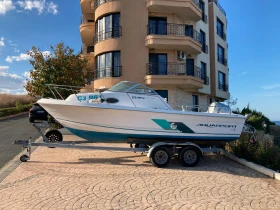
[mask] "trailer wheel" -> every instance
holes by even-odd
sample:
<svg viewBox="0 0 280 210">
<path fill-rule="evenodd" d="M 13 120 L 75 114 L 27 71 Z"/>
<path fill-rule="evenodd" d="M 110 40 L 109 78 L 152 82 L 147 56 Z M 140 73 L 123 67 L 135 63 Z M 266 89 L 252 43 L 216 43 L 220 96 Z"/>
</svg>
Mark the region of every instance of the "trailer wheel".
<svg viewBox="0 0 280 210">
<path fill-rule="evenodd" d="M 26 161 L 30 158 L 26 155 L 22 155 L 20 158 L 21 162 L 28 162 Z"/>
<path fill-rule="evenodd" d="M 151 157 L 150 159 L 152 164 L 157 167 L 165 167 L 169 163 L 171 159 L 171 155 L 168 149 L 164 147 L 160 146 L 159 146 L 155 148 L 154 149 L 152 152 Z"/>
<path fill-rule="evenodd" d="M 197 165 L 200 159 L 200 152 L 194 147 L 183 147 L 179 153 L 179 160 L 182 165 L 188 167 L 193 167 Z"/>
<path fill-rule="evenodd" d="M 57 130 L 51 130 L 49 131 L 44 135 L 48 138 L 49 142 L 55 142 L 62 141 L 63 139 L 63 137 L 61 133 Z"/>
</svg>

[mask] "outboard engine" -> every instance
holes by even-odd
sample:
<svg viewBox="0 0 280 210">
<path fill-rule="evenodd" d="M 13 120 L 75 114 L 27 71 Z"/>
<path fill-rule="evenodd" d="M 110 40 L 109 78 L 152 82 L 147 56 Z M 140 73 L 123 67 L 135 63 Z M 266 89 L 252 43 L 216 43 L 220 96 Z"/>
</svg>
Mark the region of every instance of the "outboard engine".
<svg viewBox="0 0 280 210">
<path fill-rule="evenodd" d="M 215 102 L 211 103 L 208 109 L 208 112 L 211 113 L 221 113 L 230 114 L 231 112 L 231 111 L 230 107 L 222 103 L 218 102 Z"/>
</svg>

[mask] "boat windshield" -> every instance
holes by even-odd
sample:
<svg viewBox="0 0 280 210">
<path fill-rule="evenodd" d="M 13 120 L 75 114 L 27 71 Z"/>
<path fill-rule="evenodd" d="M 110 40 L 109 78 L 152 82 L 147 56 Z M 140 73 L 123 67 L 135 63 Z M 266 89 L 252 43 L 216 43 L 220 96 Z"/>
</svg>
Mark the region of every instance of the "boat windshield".
<svg viewBox="0 0 280 210">
<path fill-rule="evenodd" d="M 137 83 L 125 81 L 123 82 L 121 82 L 112 87 L 108 89 L 108 91 L 117 92 L 135 93 L 142 94 L 152 94 L 157 95 L 157 93 L 153 90 L 143 85 Z"/>
</svg>

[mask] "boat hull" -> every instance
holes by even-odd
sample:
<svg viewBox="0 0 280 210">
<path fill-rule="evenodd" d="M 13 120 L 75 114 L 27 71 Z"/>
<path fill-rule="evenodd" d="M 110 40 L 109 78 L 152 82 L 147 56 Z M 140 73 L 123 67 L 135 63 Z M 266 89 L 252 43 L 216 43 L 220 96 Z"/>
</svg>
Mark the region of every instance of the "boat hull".
<svg viewBox="0 0 280 210">
<path fill-rule="evenodd" d="M 236 115 L 187 112 L 147 109 L 126 107 L 121 107 L 104 104 L 91 104 L 71 103 L 60 100 L 42 99 L 37 102 L 67 129 L 74 134 L 89 141 L 103 142 L 120 141 L 126 141 L 127 138 L 131 138 L 168 140 L 205 141 L 223 141 L 227 142 L 235 140 L 239 138 L 245 121 L 245 117 Z"/>
</svg>

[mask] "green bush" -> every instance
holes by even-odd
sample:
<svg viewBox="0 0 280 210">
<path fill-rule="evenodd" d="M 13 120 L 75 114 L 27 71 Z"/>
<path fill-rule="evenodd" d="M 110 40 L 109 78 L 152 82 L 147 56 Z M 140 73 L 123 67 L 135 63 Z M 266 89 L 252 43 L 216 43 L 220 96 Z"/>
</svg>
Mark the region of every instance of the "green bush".
<svg viewBox="0 0 280 210">
<path fill-rule="evenodd" d="M 258 141 L 254 144 L 250 144 L 250 136 L 248 135 L 242 135 L 239 140 L 227 144 L 226 146 L 226 150 L 234 154 L 238 157 L 243 158 L 249 161 L 251 161 L 258 164 L 276 171 L 280 171 L 280 148 L 276 146 L 271 142 L 267 141 Z"/>
<path fill-rule="evenodd" d="M 19 113 L 27 111 L 32 107 L 32 104 L 26 104 L 28 105 L 23 105 L 15 107 L 8 108 L 4 108 L 0 109 L 0 117 L 3 117 L 16 114 Z"/>
</svg>

